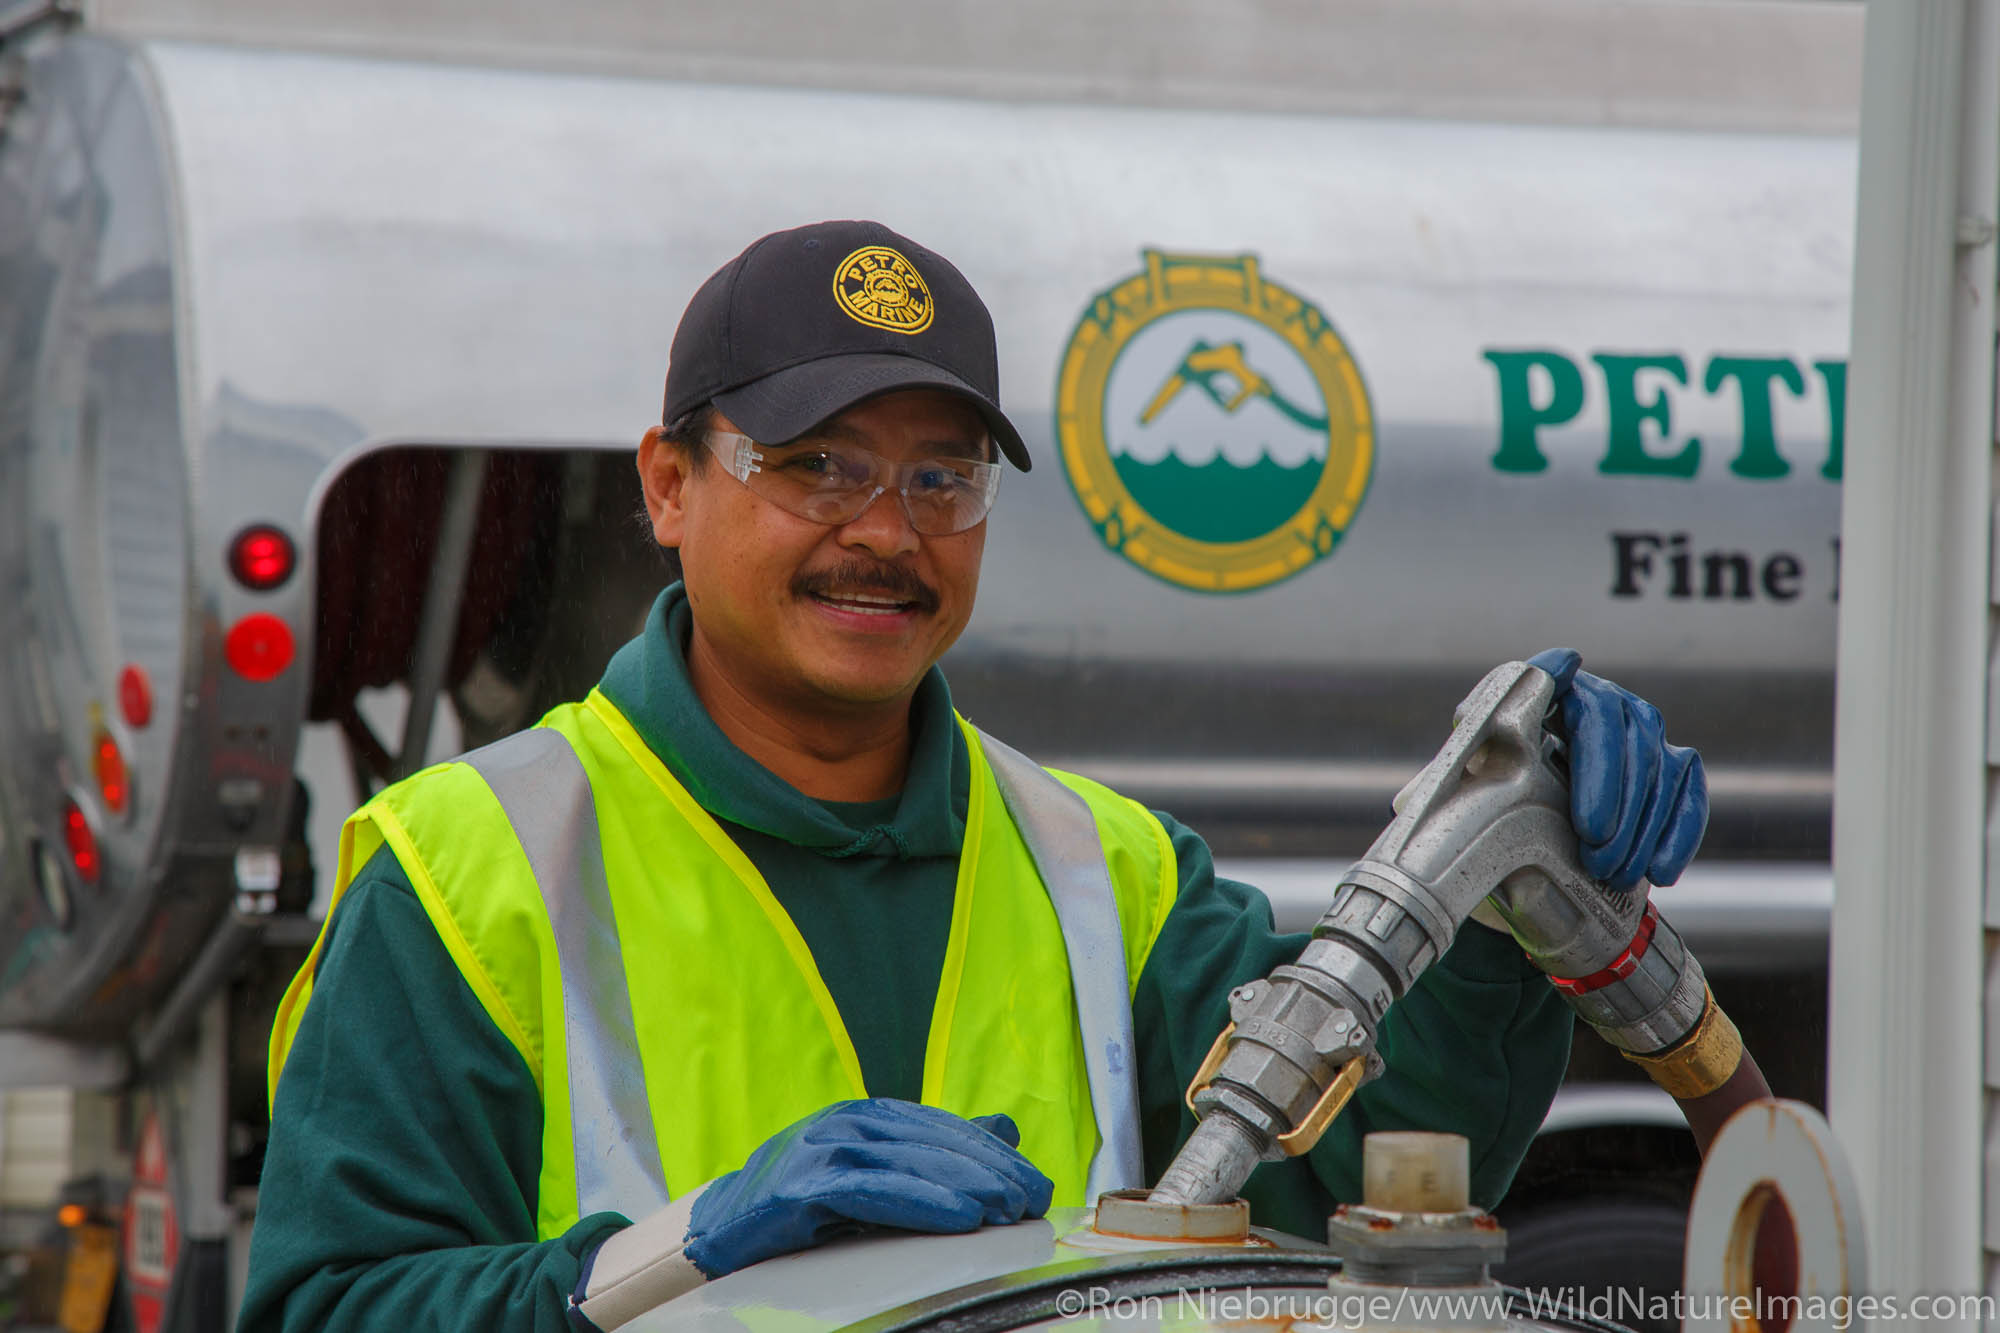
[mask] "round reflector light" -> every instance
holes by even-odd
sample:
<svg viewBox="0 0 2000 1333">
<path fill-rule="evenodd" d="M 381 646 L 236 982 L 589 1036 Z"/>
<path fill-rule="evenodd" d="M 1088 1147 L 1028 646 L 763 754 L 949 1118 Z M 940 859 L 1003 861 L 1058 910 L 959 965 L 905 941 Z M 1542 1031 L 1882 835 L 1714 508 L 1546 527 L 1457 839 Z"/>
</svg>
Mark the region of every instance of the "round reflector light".
<svg viewBox="0 0 2000 1333">
<path fill-rule="evenodd" d="M 231 543 L 229 558 L 231 571 L 240 583 L 254 591 L 267 591 L 277 588 L 287 581 L 295 568 L 295 549 L 291 539 L 281 530 L 266 523 L 244 529 Z"/>
<path fill-rule="evenodd" d="M 225 656 L 232 669 L 245 678 L 254 681 L 268 681 L 283 673 L 294 659 L 296 648 L 292 631 L 284 621 L 269 613 L 254 613 L 237 622 L 229 631 L 225 640 Z"/>
<path fill-rule="evenodd" d="M 142 729 L 149 725 L 153 708 L 153 692 L 148 674 L 137 664 L 126 665 L 121 673 L 118 684 L 118 693 L 121 711 L 127 724 L 136 729 Z"/>
<path fill-rule="evenodd" d="M 107 732 L 98 732 L 93 755 L 93 770 L 106 807 L 113 815 L 124 815 L 129 807 L 131 792 L 130 774 L 126 762 L 113 737 Z"/>
<path fill-rule="evenodd" d="M 73 864 L 80 878 L 87 884 L 96 884 L 103 868 L 101 854 L 96 836 L 83 812 L 73 801 L 66 808 L 64 819 L 64 839 Z"/>
</svg>

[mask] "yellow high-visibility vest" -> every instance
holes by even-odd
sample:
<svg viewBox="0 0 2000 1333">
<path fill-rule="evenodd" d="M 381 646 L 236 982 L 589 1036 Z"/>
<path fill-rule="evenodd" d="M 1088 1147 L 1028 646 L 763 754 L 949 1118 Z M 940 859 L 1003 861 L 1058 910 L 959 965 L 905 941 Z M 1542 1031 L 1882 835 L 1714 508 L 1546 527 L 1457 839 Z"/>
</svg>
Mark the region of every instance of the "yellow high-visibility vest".
<svg viewBox="0 0 2000 1333">
<path fill-rule="evenodd" d="M 537 1224 L 542 1239 L 561 1235 L 585 1213 L 614 1208 L 634 1217 L 738 1166 L 771 1135 L 832 1102 L 869 1096 L 849 1034 L 802 937 L 754 865 L 672 775 L 608 698 L 595 690 L 583 703 L 558 707 L 537 727 L 385 789 L 344 826 L 330 921 L 355 873 L 385 843 L 399 860 L 440 938 L 493 1023 L 520 1053 L 539 1086 L 545 1110 Z M 1117 1133 L 1130 1154 L 1138 1128 L 1106 1119 L 1109 1099 L 1092 1097 L 1093 1078 L 1132 1081 L 1129 994 L 1177 894 L 1177 870 L 1166 832 L 1145 808 L 1081 777 L 1053 775 L 1086 806 L 1116 910 L 1091 940 L 1066 929 L 1022 832 L 1003 797 L 981 733 L 959 718 L 971 755 L 971 783 L 952 920 L 925 1053 L 922 1101 L 967 1117 L 1004 1111 L 1020 1126 L 1023 1152 L 1055 1182 L 1055 1204 L 1083 1204 L 1101 1137 Z M 1074 954 L 1101 945 L 1123 968 L 1124 1049 L 1086 1050 Z M 325 930 L 281 1003 L 271 1040 L 271 1096 L 309 1000 Z M 895 940 L 883 940 L 881 967 L 899 966 Z"/>
</svg>

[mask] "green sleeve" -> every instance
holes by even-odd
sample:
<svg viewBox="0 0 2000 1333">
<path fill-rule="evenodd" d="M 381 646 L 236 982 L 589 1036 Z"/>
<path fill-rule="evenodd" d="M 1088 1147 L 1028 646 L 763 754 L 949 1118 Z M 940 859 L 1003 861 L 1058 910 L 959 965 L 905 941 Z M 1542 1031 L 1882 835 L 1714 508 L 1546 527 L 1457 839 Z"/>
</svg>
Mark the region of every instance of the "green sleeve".
<svg viewBox="0 0 2000 1333">
<path fill-rule="evenodd" d="M 519 1054 L 493 1025 L 443 947 L 395 859 L 385 850 L 370 861 L 340 903 L 318 966 L 314 988 L 277 1089 L 239 1331 L 420 1329 L 475 1331 L 502 1327 L 566 1333 L 566 1299 L 580 1276 L 582 1256 L 627 1220 L 612 1212 L 587 1216 L 560 1238 L 536 1243 L 536 1213 L 542 1109 L 537 1087 Z"/>
<path fill-rule="evenodd" d="M 1303 1159 L 1259 1166 L 1243 1191 L 1256 1223 L 1319 1239 L 1334 1202 L 1360 1200 L 1360 1139 L 1371 1130 L 1411 1129 L 1458 1132 L 1469 1138 L 1473 1201 L 1489 1209 L 1505 1194 L 1566 1070 L 1573 1021 L 1569 1009 L 1509 938 L 1476 925 L 1467 925 L 1441 960 L 1425 972 L 1384 1021 L 1378 1047 L 1388 1069 L 1380 1079 L 1363 1087 L 1316 1148 Z M 1181 1100 L 1187 1086 L 1226 1020 L 1228 991 L 1295 959 L 1309 937 L 1276 933 L 1268 901 L 1255 888 L 1217 877 L 1206 843 L 1169 816 L 1155 812 L 1169 833 L 1178 860 L 1179 894 L 1140 977 L 1133 1001 L 1147 1178 L 1157 1179 L 1196 1124 Z"/>
</svg>

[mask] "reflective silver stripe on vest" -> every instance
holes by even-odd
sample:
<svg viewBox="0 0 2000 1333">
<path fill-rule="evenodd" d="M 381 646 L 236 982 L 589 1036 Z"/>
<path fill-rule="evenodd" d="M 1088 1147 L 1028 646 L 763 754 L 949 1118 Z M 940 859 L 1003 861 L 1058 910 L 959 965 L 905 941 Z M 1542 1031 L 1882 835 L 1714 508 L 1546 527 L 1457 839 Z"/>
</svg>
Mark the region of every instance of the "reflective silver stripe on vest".
<svg viewBox="0 0 2000 1333">
<path fill-rule="evenodd" d="M 580 1212 L 585 1215 L 610 1210 L 639 1220 L 669 1202 L 640 1061 L 623 958 L 610 900 L 592 792 L 586 772 L 565 736 L 549 727 L 535 727 L 461 757 L 488 783 L 516 833 L 539 887 L 552 926 L 563 995 L 569 1098 Z"/>
<path fill-rule="evenodd" d="M 1033 859 L 1057 913 L 1067 951 L 1099 1141 L 1087 1175 L 1087 1203 L 1108 1190 L 1143 1187 L 1145 1180 L 1139 1126 L 1136 1060 L 1123 934 L 1095 819 L 1085 800 L 1021 753 L 981 731 L 982 744 L 1006 806 Z"/>
</svg>

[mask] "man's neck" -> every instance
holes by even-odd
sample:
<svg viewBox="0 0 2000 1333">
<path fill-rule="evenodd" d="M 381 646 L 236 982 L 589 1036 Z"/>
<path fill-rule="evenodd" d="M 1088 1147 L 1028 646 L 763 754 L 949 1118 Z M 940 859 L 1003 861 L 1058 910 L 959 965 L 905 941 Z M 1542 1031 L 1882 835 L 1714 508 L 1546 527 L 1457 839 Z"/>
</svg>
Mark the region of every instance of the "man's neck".
<svg viewBox="0 0 2000 1333">
<path fill-rule="evenodd" d="M 861 802 L 885 799 L 901 792 L 908 771 L 911 737 L 911 696 L 877 705 L 831 711 L 802 704 L 796 707 L 748 692 L 719 665 L 697 631 L 688 647 L 687 668 L 693 690 L 717 728 L 747 756 L 816 801 Z"/>
</svg>

